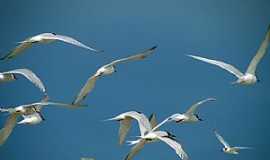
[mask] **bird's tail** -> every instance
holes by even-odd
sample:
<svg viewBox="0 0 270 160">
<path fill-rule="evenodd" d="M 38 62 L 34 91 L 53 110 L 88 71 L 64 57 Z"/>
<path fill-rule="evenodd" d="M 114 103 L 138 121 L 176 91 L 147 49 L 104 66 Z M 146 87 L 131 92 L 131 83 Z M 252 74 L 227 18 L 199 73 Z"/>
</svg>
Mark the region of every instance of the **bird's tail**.
<svg viewBox="0 0 270 160">
<path fill-rule="evenodd" d="M 127 141 L 127 144 L 130 145 L 134 145 L 140 142 L 142 140 L 140 139 L 133 141 Z"/>
<path fill-rule="evenodd" d="M 232 85 L 236 85 L 239 84 L 238 80 L 231 82 Z"/>
<path fill-rule="evenodd" d="M 0 112 L 3 112 L 1 113 L 6 112 L 11 112 L 11 110 L 9 109 L 4 108 L 0 108 Z"/>
</svg>

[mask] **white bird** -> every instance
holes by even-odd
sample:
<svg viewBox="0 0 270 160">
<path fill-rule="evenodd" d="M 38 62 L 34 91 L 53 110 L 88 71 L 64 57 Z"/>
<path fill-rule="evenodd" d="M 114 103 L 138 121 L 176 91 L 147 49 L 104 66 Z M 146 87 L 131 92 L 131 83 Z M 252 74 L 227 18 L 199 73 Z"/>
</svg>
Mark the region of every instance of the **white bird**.
<svg viewBox="0 0 270 160">
<path fill-rule="evenodd" d="M 186 112 L 181 114 L 179 113 L 174 114 L 167 119 L 167 121 L 175 121 L 177 123 L 189 123 L 201 121 L 203 120 L 198 116 L 199 115 L 195 113 L 198 107 L 204 103 L 208 102 L 209 101 L 214 101 L 217 99 L 211 98 L 207 98 L 192 105 Z"/>
<path fill-rule="evenodd" d="M 6 121 L 4 126 L 0 131 L 0 145 L 3 145 L 11 133 L 17 122 L 17 118 L 22 115 L 24 119 L 21 121 L 17 123 L 20 124 L 35 124 L 40 123 L 43 119 L 43 118 L 40 112 L 40 107 L 47 106 L 57 106 L 69 108 L 73 108 L 84 107 L 84 105 L 76 105 L 76 106 L 68 104 L 61 103 L 55 102 L 47 102 L 43 101 L 45 102 L 40 102 L 29 104 L 23 105 L 16 107 L 5 108 L 0 108 L 0 112 L 7 112 L 10 114 Z"/>
<path fill-rule="evenodd" d="M 269 25 L 265 38 L 261 44 L 261 45 L 256 54 L 253 58 L 248 67 L 248 68 L 245 73 L 243 73 L 233 66 L 224 62 L 215 60 L 193 55 L 187 55 L 195 59 L 208 63 L 218 66 L 234 75 L 238 78 L 237 81 L 233 82 L 233 84 L 251 85 L 259 81 L 256 76 L 256 69 L 258 64 L 266 53 L 270 40 L 270 27 Z"/>
<path fill-rule="evenodd" d="M 135 118 L 132 119 L 136 119 L 139 125 L 141 134 L 140 139 L 133 141 L 129 141 L 130 145 L 135 145 L 126 157 L 125 160 L 131 160 L 143 147 L 146 143 L 154 142 L 159 140 L 164 142 L 174 149 L 176 153 L 181 159 L 185 160 L 189 159 L 187 155 L 184 151 L 182 147 L 176 140 L 173 135 L 168 132 L 160 131 L 154 131 L 161 125 L 157 125 L 156 127 L 151 126 L 150 122 L 143 113 L 140 113 L 132 111 L 131 112 L 127 112 L 119 115 L 112 119 L 110 120 L 122 120 L 126 119 L 131 116 Z M 155 125 L 155 121 L 153 116 L 151 119 L 153 119 L 152 124 Z M 130 116 L 125 116 L 128 114 Z"/>
<path fill-rule="evenodd" d="M 83 48 L 96 52 L 103 52 L 100 50 L 98 50 L 91 47 L 87 46 L 84 44 L 71 37 L 66 36 L 64 35 L 60 35 L 53 33 L 42 33 L 26 39 L 23 41 L 18 43 L 21 43 L 16 48 L 11 51 L 5 56 L 1 58 L 0 59 L 1 60 L 7 60 L 15 58 L 16 56 L 20 54 L 25 50 L 31 47 L 32 47 L 33 44 L 40 43 L 44 44 L 45 43 L 49 43 L 59 40 L 57 41 L 61 41 L 67 43 Z"/>
<path fill-rule="evenodd" d="M 13 70 L 5 72 L 0 73 L 0 83 L 5 82 L 14 81 L 12 80 L 17 80 L 17 76 L 15 75 L 21 75 L 23 76 L 31 82 L 37 87 L 45 94 L 47 94 L 46 91 L 46 89 L 43 83 L 37 75 L 30 70 L 28 69 L 16 69 L 14 70 Z"/>
<path fill-rule="evenodd" d="M 98 69 L 96 73 L 88 79 L 84 86 L 83 87 L 78 94 L 73 102 L 73 104 L 78 104 L 82 102 L 86 97 L 93 89 L 95 85 L 97 79 L 103 76 L 112 74 L 117 71 L 116 70 L 115 68 L 117 64 L 124 63 L 130 61 L 142 60 L 151 55 L 157 47 L 158 46 L 155 46 L 142 52 L 128 57 L 113 61 L 110 63 L 105 65 Z"/>
<path fill-rule="evenodd" d="M 231 154 L 239 154 L 239 151 L 243 149 L 253 149 L 250 147 L 231 147 L 218 132 L 215 130 L 214 132 L 217 138 L 224 146 L 222 149 L 224 153 Z"/>
</svg>

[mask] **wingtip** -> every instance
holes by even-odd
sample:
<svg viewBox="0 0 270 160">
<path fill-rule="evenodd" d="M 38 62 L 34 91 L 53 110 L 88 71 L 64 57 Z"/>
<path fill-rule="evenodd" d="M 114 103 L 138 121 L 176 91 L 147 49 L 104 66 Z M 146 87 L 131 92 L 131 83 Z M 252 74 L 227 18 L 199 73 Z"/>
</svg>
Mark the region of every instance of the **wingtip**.
<svg viewBox="0 0 270 160">
<path fill-rule="evenodd" d="M 209 101 L 216 101 L 218 99 L 211 97 L 206 99 Z"/>
<path fill-rule="evenodd" d="M 104 53 L 106 51 L 102 50 L 96 50 L 97 53 Z"/>
<path fill-rule="evenodd" d="M 157 45 L 154 46 L 148 50 L 154 50 L 159 46 Z"/>
<path fill-rule="evenodd" d="M 186 56 L 194 58 L 195 57 L 197 56 L 190 54 L 186 54 Z"/>
</svg>

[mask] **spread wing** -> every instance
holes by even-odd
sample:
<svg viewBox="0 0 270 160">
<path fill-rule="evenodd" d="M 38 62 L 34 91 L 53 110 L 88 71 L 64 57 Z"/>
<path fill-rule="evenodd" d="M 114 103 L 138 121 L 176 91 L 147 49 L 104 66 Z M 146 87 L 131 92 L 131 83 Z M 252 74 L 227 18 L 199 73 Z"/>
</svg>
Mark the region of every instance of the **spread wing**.
<svg viewBox="0 0 270 160">
<path fill-rule="evenodd" d="M 12 50 L 6 55 L 1 58 L 0 59 L 1 60 L 9 60 L 14 58 L 25 50 L 31 47 L 32 45 L 32 43 L 30 42 L 24 41 L 24 42 L 19 44 L 17 47 Z"/>
<path fill-rule="evenodd" d="M 214 132 L 217 138 L 224 146 L 225 147 L 230 148 L 230 146 L 223 138 L 216 130 Z"/>
<path fill-rule="evenodd" d="M 125 160 L 132 160 L 132 159 L 144 146 L 146 142 L 146 141 L 142 139 L 143 140 L 139 140 L 141 141 L 135 145 L 128 154 L 125 158 Z"/>
<path fill-rule="evenodd" d="M 107 66 L 115 65 L 121 63 L 127 62 L 129 61 L 133 61 L 142 60 L 153 54 L 154 50 L 158 47 L 156 46 L 153 47 L 142 52 L 134 55 L 132 56 L 131 56 L 117 60 L 114 61 L 106 65 Z"/>
<path fill-rule="evenodd" d="M 238 150 L 247 149 L 254 149 L 251 147 L 233 147 L 233 148 Z"/>
<path fill-rule="evenodd" d="M 120 121 L 119 136 L 119 144 L 121 145 L 123 144 L 128 132 L 129 132 L 129 131 L 131 127 L 131 120 L 133 119 L 129 118 L 126 118 Z"/>
<path fill-rule="evenodd" d="M 142 113 L 140 113 L 135 111 L 132 111 L 124 113 L 127 115 L 125 116 L 128 116 L 136 120 L 137 120 L 137 121 L 139 125 L 141 135 L 144 135 L 151 130 L 151 125 L 147 117 Z"/>
<path fill-rule="evenodd" d="M 0 145 L 3 145 L 13 130 L 13 129 L 15 126 L 17 122 L 17 117 L 19 116 L 15 113 L 12 113 L 7 119 L 5 123 L 5 125 L 0 131 Z"/>
<path fill-rule="evenodd" d="M 43 106 L 57 106 L 61 107 L 68 108 L 72 109 L 82 107 L 86 107 L 86 105 L 80 105 L 74 104 L 76 105 L 63 103 L 55 102 L 48 102 L 44 101 L 46 102 L 39 102 L 30 104 L 22 105 L 20 106 L 28 108 L 27 107 Z"/>
<path fill-rule="evenodd" d="M 187 154 L 185 152 L 180 144 L 176 141 L 168 137 L 162 137 L 158 136 L 158 140 L 159 139 L 167 144 L 173 149 L 174 149 L 177 155 L 183 160 L 187 160 L 189 159 Z"/>
<path fill-rule="evenodd" d="M 268 28 L 265 38 L 261 44 L 261 45 L 256 54 L 253 58 L 249 65 L 247 71 L 245 72 L 255 75 L 255 72 L 258 64 L 264 56 L 266 54 L 268 46 L 269 46 L 270 38 L 270 26 L 269 24 Z"/>
<path fill-rule="evenodd" d="M 209 59 L 206 58 L 193 55 L 188 55 L 188 56 L 198 60 L 203 61 L 207 63 L 209 63 L 220 67 L 225 70 L 226 70 L 231 73 L 235 75 L 235 76 L 239 78 L 243 76 L 243 73 L 238 70 L 238 69 L 231 65 L 223 62 L 221 61 L 220 61 Z"/>
<path fill-rule="evenodd" d="M 150 115 L 149 119 L 151 126 L 151 128 L 153 128 L 157 126 L 157 122 L 156 115 L 154 113 Z"/>
<path fill-rule="evenodd" d="M 71 37 L 63 35 L 45 34 L 47 35 L 44 35 L 45 40 L 46 39 L 50 39 L 62 41 L 66 43 L 67 43 L 83 48 L 96 52 L 103 52 L 100 50 L 98 50 L 94 48 L 90 47 L 86 45 Z"/>
<path fill-rule="evenodd" d="M 217 99 L 211 98 L 207 98 L 207 99 L 200 101 L 194 104 L 190 107 L 186 113 L 189 114 L 195 114 L 193 113 L 197 110 L 198 106 L 202 105 L 204 103 L 209 101 L 213 101 Z"/>
<path fill-rule="evenodd" d="M 6 72 L 3 73 L 7 73 L 14 74 L 18 74 L 22 75 L 30 81 L 43 92 L 46 93 L 46 91 L 45 87 L 43 83 L 37 75 L 30 70 L 28 69 L 17 69 L 15 70 L 10 71 Z"/>
<path fill-rule="evenodd" d="M 72 104 L 80 104 L 86 97 L 93 89 L 95 85 L 96 81 L 98 77 L 94 76 L 91 76 L 87 81 L 86 83 L 80 91 L 79 93 L 76 97 Z"/>
</svg>

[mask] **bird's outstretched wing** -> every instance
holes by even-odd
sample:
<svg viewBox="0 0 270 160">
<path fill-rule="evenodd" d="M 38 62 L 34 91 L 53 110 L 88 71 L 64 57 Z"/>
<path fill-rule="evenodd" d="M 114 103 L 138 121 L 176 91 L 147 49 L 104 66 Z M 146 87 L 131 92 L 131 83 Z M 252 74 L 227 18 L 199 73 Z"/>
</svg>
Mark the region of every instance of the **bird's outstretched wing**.
<svg viewBox="0 0 270 160">
<path fill-rule="evenodd" d="M 233 74 L 237 77 L 239 78 L 243 76 L 243 73 L 238 70 L 238 69 L 231 65 L 223 62 L 221 61 L 214 60 L 205 58 L 203 57 L 192 55 L 188 55 L 188 56 L 198 60 L 203 61 L 207 63 L 208 63 L 221 67 L 223 69 L 224 69 Z"/>
<path fill-rule="evenodd" d="M 217 138 L 224 146 L 225 147 L 229 148 L 230 146 L 219 133 L 215 130 L 214 131 L 214 132 Z"/>
<path fill-rule="evenodd" d="M 77 104 L 79 105 L 75 104 L 70 104 L 55 102 L 39 102 L 30 104 L 22 105 L 20 106 L 28 108 L 27 107 L 45 106 L 57 106 L 61 107 L 68 108 L 72 109 L 81 107 L 85 107 L 88 105 L 83 105 Z"/>
<path fill-rule="evenodd" d="M 194 104 L 190 107 L 186 113 L 189 114 L 195 114 L 193 113 L 197 110 L 198 106 L 202 105 L 204 103 L 209 101 L 213 101 L 217 99 L 214 98 L 209 98 L 205 99 Z"/>
<path fill-rule="evenodd" d="M 87 81 L 83 87 L 80 91 L 78 95 L 77 95 L 75 99 L 72 103 L 73 104 L 80 104 L 86 97 L 93 89 L 95 85 L 96 81 L 99 78 L 96 76 L 91 76 Z"/>
<path fill-rule="evenodd" d="M 0 58 L 0 60 L 9 60 L 14 58 L 21 53 L 23 53 L 23 51 L 31 47 L 32 45 L 32 43 L 30 42 L 25 41 L 25 42 L 20 43 L 17 47 L 10 51 L 9 53 L 4 56 Z"/>
<path fill-rule="evenodd" d="M 187 160 L 189 159 L 187 154 L 186 153 L 183 149 L 181 145 L 176 141 L 168 137 L 164 137 L 158 136 L 158 140 L 159 139 L 167 144 L 173 149 L 174 149 L 177 155 L 183 160 Z"/>
<path fill-rule="evenodd" d="M 131 120 L 133 119 L 128 117 L 120 121 L 119 134 L 119 144 L 121 145 L 123 144 L 128 133 L 131 127 Z"/>
<path fill-rule="evenodd" d="M 45 39 L 49 39 L 62 41 L 66 43 L 67 43 L 83 48 L 96 52 L 102 52 L 102 50 L 100 50 L 90 47 L 86 45 L 71 37 L 63 35 L 51 34 L 47 34 L 42 37 Z"/>
<path fill-rule="evenodd" d="M 140 142 L 136 144 L 131 150 L 125 158 L 125 160 L 132 160 L 133 157 L 137 154 L 138 154 L 138 153 L 144 146 L 146 142 L 146 141 L 142 139 L 143 140 L 138 141 Z"/>
<path fill-rule="evenodd" d="M 151 123 L 151 128 L 153 128 L 157 126 L 158 125 L 156 117 L 156 113 L 155 115 L 154 113 L 150 115 L 149 119 L 150 125 Z"/>
<path fill-rule="evenodd" d="M 14 69 L 16 70 L 7 71 L 9 72 L 4 72 L 4 74 L 18 74 L 22 75 L 30 81 L 44 93 L 46 94 L 46 89 L 43 83 L 37 75 L 30 70 L 28 69 Z"/>
<path fill-rule="evenodd" d="M 6 121 L 4 126 L 0 131 L 0 145 L 3 145 L 12 132 L 17 122 L 17 120 L 18 114 L 14 113 L 10 114 Z"/>
<path fill-rule="evenodd" d="M 266 53 L 267 51 L 268 45 L 269 47 L 270 37 L 270 26 L 269 24 L 268 28 L 265 38 L 261 44 L 261 45 L 256 54 L 251 61 L 246 72 L 250 74 L 255 75 L 255 72 L 258 64 Z"/>
<path fill-rule="evenodd" d="M 158 47 L 156 46 L 153 47 L 142 52 L 128 57 L 116 60 L 104 66 L 109 66 L 119 64 L 117 63 L 122 63 L 130 61 L 133 61 L 142 60 L 146 58 L 155 52 L 153 51 Z"/>
<path fill-rule="evenodd" d="M 247 149 L 254 149 L 251 147 L 232 147 L 238 150 Z"/>
</svg>

